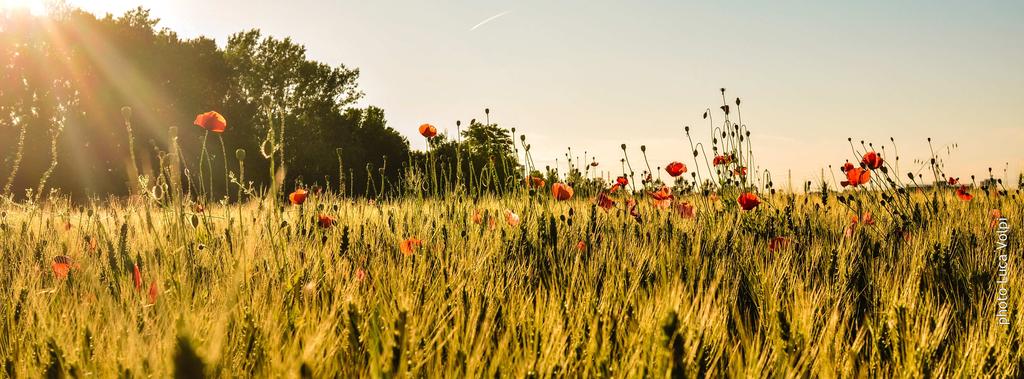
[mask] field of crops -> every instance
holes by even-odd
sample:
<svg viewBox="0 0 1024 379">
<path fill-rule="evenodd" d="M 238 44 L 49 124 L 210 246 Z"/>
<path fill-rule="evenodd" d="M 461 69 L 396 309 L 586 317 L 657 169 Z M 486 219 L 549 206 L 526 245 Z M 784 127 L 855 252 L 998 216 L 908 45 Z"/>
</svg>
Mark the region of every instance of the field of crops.
<svg viewBox="0 0 1024 379">
<path fill-rule="evenodd" d="M 608 192 L 558 201 L 558 189 L 490 197 L 455 196 L 368 201 L 311 193 L 295 206 L 257 200 L 202 208 L 181 201 L 161 204 L 142 197 L 83 207 L 59 201 L 4 204 L 0 221 L 0 353 L 4 376 L 139 377 L 194 376 L 333 377 L 619 377 L 783 376 L 814 377 L 889 376 L 978 377 L 989 373 L 1012 376 L 1024 373 L 1019 293 L 1023 293 L 1019 243 L 1001 252 L 996 247 L 1007 226 L 1024 225 L 1018 192 L 975 192 L 969 201 L 946 188 L 907 192 L 900 201 L 906 212 L 858 212 L 870 202 L 884 202 L 873 192 L 762 195 L 759 206 L 743 211 L 735 193 L 676 195 L 667 203 L 642 193 Z M 1009 291 L 1008 327 L 997 321 L 999 286 Z M 999 253 L 1011 256 L 1008 271 L 999 271 Z M 1017 231 L 1011 227 L 1007 238 L 1016 242 Z"/>
</svg>

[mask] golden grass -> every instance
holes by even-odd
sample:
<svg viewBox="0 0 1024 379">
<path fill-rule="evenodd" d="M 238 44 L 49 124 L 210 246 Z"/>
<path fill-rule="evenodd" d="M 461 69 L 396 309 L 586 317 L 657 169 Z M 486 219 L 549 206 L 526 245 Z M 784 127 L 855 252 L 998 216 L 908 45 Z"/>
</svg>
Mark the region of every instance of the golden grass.
<svg viewBox="0 0 1024 379">
<path fill-rule="evenodd" d="M 995 324 L 996 269 L 995 232 L 990 226 L 990 209 L 999 207 L 1011 226 L 1022 225 L 1020 200 L 982 196 L 965 203 L 946 191 L 914 196 L 925 217 L 902 235 L 885 215 L 874 214 L 877 224 L 843 235 L 852 214 L 833 200 L 823 206 L 819 196 L 777 195 L 751 213 L 689 197 L 699 207 L 696 220 L 642 202 L 640 223 L 620 208 L 607 212 L 578 197 L 566 202 L 520 197 L 387 201 L 376 203 L 312 195 L 304 206 L 220 205 L 197 214 L 185 207 L 159 207 L 142 199 L 82 209 L 63 202 L 3 206 L 0 280 L 0 355 L 6 376 L 33 377 L 56 371 L 99 378 L 126 375 L 164 377 L 196 368 L 211 376 L 311 377 L 551 377 L 663 377 L 670 376 L 799 377 L 928 376 L 976 377 L 986 373 L 1021 375 L 1024 359 L 1020 352 L 1021 318 L 1015 311 L 1009 328 Z M 1015 228 L 1011 232 L 1010 309 L 1021 306 L 1021 249 Z M 69 255 L 76 265 L 68 279 L 57 279 L 49 266 L 58 255 Z M 413 236 L 424 243 L 412 257 L 399 252 L 399 242 Z M 338 225 L 322 230 L 313 220 L 319 212 L 336 217 Z M 133 287 L 132 264 L 141 262 L 142 290 Z M 782 236 L 791 242 L 777 251 L 769 251 L 770 239 Z M 506 209 L 521 215 L 522 223 L 514 227 L 505 223 Z M 149 304 L 147 290 L 154 281 L 159 292 L 155 304 Z M 481 225 L 472 221 L 476 210 L 486 214 Z"/>
</svg>

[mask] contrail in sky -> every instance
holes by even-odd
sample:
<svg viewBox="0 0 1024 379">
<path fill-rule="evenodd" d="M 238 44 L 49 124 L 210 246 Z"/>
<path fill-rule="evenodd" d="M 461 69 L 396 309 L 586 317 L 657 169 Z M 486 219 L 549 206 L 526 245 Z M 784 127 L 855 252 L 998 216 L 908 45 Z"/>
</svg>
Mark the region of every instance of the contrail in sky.
<svg viewBox="0 0 1024 379">
<path fill-rule="evenodd" d="M 488 23 L 509 13 L 511 11 L 505 11 L 490 17 L 482 21 L 471 28 L 470 27 L 469 31 L 472 31 Z"/>
</svg>

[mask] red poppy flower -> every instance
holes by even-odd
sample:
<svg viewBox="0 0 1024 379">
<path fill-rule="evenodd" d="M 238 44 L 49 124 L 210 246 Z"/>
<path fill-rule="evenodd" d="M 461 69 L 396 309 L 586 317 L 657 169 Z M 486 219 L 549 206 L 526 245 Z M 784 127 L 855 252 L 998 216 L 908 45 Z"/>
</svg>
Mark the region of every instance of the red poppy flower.
<svg viewBox="0 0 1024 379">
<path fill-rule="evenodd" d="M 761 202 L 757 195 L 749 192 L 745 192 L 740 195 L 737 199 L 738 203 L 743 210 L 748 211 L 753 209 L 757 207 Z"/>
<path fill-rule="evenodd" d="M 585 241 L 581 240 L 576 244 L 576 248 L 581 251 L 585 251 L 586 249 L 586 245 Z"/>
<path fill-rule="evenodd" d="M 633 217 L 639 220 L 640 214 L 639 216 L 638 208 L 637 210 L 638 203 L 635 199 L 631 198 L 626 201 L 627 207 L 629 210 L 629 214 Z"/>
<path fill-rule="evenodd" d="M 627 186 L 629 182 L 627 177 L 625 176 L 620 176 L 616 178 L 616 183 L 614 183 L 618 185 L 621 187 Z"/>
<path fill-rule="evenodd" d="M 958 184 L 959 180 L 958 178 L 949 177 L 947 181 L 949 186 L 954 186 Z"/>
<path fill-rule="evenodd" d="M 676 207 L 676 209 L 679 213 L 682 218 L 693 218 L 695 215 L 694 206 L 690 203 L 685 201 L 680 203 Z"/>
<path fill-rule="evenodd" d="M 665 167 L 665 170 L 673 177 L 677 177 L 688 171 L 687 168 L 683 163 L 675 161 L 676 162 L 672 162 Z"/>
<path fill-rule="evenodd" d="M 739 167 L 733 170 L 733 174 L 737 176 L 746 176 L 747 174 L 747 168 L 745 167 Z"/>
<path fill-rule="evenodd" d="M 999 225 L 1003 218 L 1003 216 L 1000 210 L 998 209 L 992 209 L 990 213 L 991 217 L 990 228 L 994 228 L 998 225 Z"/>
<path fill-rule="evenodd" d="M 566 184 L 562 183 L 556 183 L 552 185 L 552 193 L 556 200 L 563 201 L 568 200 L 572 197 L 574 192 L 572 188 Z"/>
<path fill-rule="evenodd" d="M 866 212 L 861 216 L 861 221 L 866 225 L 874 225 L 875 223 L 871 212 Z"/>
<path fill-rule="evenodd" d="M 135 290 L 139 290 L 142 288 L 143 284 L 141 273 L 139 268 L 137 264 L 134 264 L 133 267 L 133 274 L 132 272 L 133 283 Z"/>
<path fill-rule="evenodd" d="M 307 197 L 309 193 L 305 190 L 300 188 L 297 189 L 289 195 L 289 201 L 294 205 L 299 205 L 303 204 Z"/>
<path fill-rule="evenodd" d="M 597 201 L 597 205 L 603 209 L 607 210 L 613 208 L 615 205 L 615 201 L 605 193 L 603 192 L 598 195 Z"/>
<path fill-rule="evenodd" d="M 733 159 L 731 155 L 718 155 L 720 156 L 716 156 L 713 160 L 713 165 L 727 165 L 731 163 L 732 163 Z"/>
<path fill-rule="evenodd" d="M 660 209 L 668 209 L 672 204 L 672 193 L 671 189 L 667 186 L 663 186 L 657 192 L 650 193 L 650 197 L 654 199 L 654 206 Z"/>
<path fill-rule="evenodd" d="M 546 182 L 540 177 L 530 176 L 530 177 L 526 179 L 526 183 L 533 188 L 542 188 L 546 186 Z"/>
<path fill-rule="evenodd" d="M 518 215 L 510 210 L 506 210 L 505 212 L 506 222 L 511 226 L 515 226 L 519 225 L 521 219 Z"/>
<path fill-rule="evenodd" d="M 789 244 L 789 239 L 785 237 L 775 237 L 770 241 L 769 245 L 769 249 L 771 252 L 775 252 L 788 246 Z"/>
<path fill-rule="evenodd" d="M 53 262 L 51 265 L 51 268 L 56 278 L 61 279 L 66 279 L 72 268 L 72 260 L 70 257 L 61 255 L 54 257 Z"/>
<path fill-rule="evenodd" d="M 870 172 L 871 171 L 859 168 L 854 168 L 846 171 L 847 179 L 848 180 L 840 182 L 842 186 L 849 186 L 856 187 L 868 183 L 870 180 Z"/>
<path fill-rule="evenodd" d="M 227 125 L 226 120 L 222 115 L 215 111 L 211 111 L 197 115 L 193 124 L 211 132 L 222 133 L 225 131 Z"/>
<path fill-rule="evenodd" d="M 845 173 L 855 168 L 855 166 L 851 163 L 848 161 L 841 167 L 841 171 Z"/>
<path fill-rule="evenodd" d="M 437 134 L 437 128 L 432 125 L 424 123 L 419 128 L 419 133 L 423 136 L 427 138 L 434 138 Z"/>
<path fill-rule="evenodd" d="M 159 292 L 156 281 L 154 280 L 153 280 L 150 285 L 148 291 L 148 299 L 150 304 L 155 304 L 157 300 L 159 293 Z"/>
<path fill-rule="evenodd" d="M 422 245 L 422 241 L 413 237 L 411 237 L 404 240 L 400 243 L 400 250 L 404 255 L 409 256 L 415 253 L 416 250 Z"/>
<path fill-rule="evenodd" d="M 668 187 L 664 186 L 657 191 L 650 193 L 650 196 L 656 200 L 660 201 L 667 200 L 672 200 L 672 195 L 671 191 Z"/>
<path fill-rule="evenodd" d="M 862 163 L 866 167 L 873 170 L 882 167 L 883 163 L 883 160 L 879 154 L 873 151 L 867 153 L 863 156 Z"/>
<path fill-rule="evenodd" d="M 329 228 L 334 225 L 336 221 L 332 216 L 320 214 L 317 218 L 317 222 L 319 227 L 324 228 Z"/>
<path fill-rule="evenodd" d="M 956 194 L 958 198 L 964 201 L 968 201 L 972 200 L 973 197 L 974 196 L 967 192 L 967 186 L 963 185 L 957 189 Z"/>
<path fill-rule="evenodd" d="M 859 218 L 855 215 L 851 217 L 851 221 L 850 228 L 854 227 L 860 222 L 866 225 L 874 225 L 875 223 L 871 212 L 864 212 L 864 214 Z"/>
</svg>

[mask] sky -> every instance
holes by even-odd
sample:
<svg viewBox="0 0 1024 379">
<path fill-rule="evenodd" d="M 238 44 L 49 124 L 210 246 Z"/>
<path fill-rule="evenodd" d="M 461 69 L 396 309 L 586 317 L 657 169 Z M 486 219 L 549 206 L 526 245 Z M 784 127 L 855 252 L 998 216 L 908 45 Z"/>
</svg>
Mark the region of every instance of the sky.
<svg viewBox="0 0 1024 379">
<path fill-rule="evenodd" d="M 887 144 L 895 137 L 903 171 L 919 167 L 911 161 L 928 158 L 928 136 L 937 150 L 956 145 L 946 160 L 946 172 L 957 177 L 987 176 L 987 167 L 1008 168 L 1013 179 L 1024 164 L 1024 42 L 1024 1 L 866 1 L 862 2 L 642 1 L 438 1 L 68 0 L 91 12 L 120 14 L 139 5 L 149 9 L 167 27 L 186 37 L 205 35 L 223 45 L 230 34 L 253 28 L 306 45 L 309 58 L 360 69 L 361 104 L 383 107 L 390 126 L 407 136 L 415 149 L 425 145 L 416 128 L 424 122 L 454 133 L 456 120 L 483 119 L 483 108 L 490 108 L 492 121 L 526 134 L 538 165 L 564 164 L 567 147 L 576 155 L 596 156 L 602 170 L 618 171 L 622 142 L 628 145 L 632 159 L 639 159 L 639 145 L 646 144 L 652 168 L 676 160 L 691 164 L 693 159 L 682 128 L 689 124 L 698 140 L 710 140 L 710 126 L 700 117 L 705 109 L 721 106 L 721 86 L 730 100 L 741 97 L 743 121 L 751 131 L 758 165 L 771 171 L 776 183 L 784 188 L 790 175 L 795 190 L 803 180 L 817 180 L 830 163 L 835 168 L 853 157 L 846 138 Z"/>
</svg>

